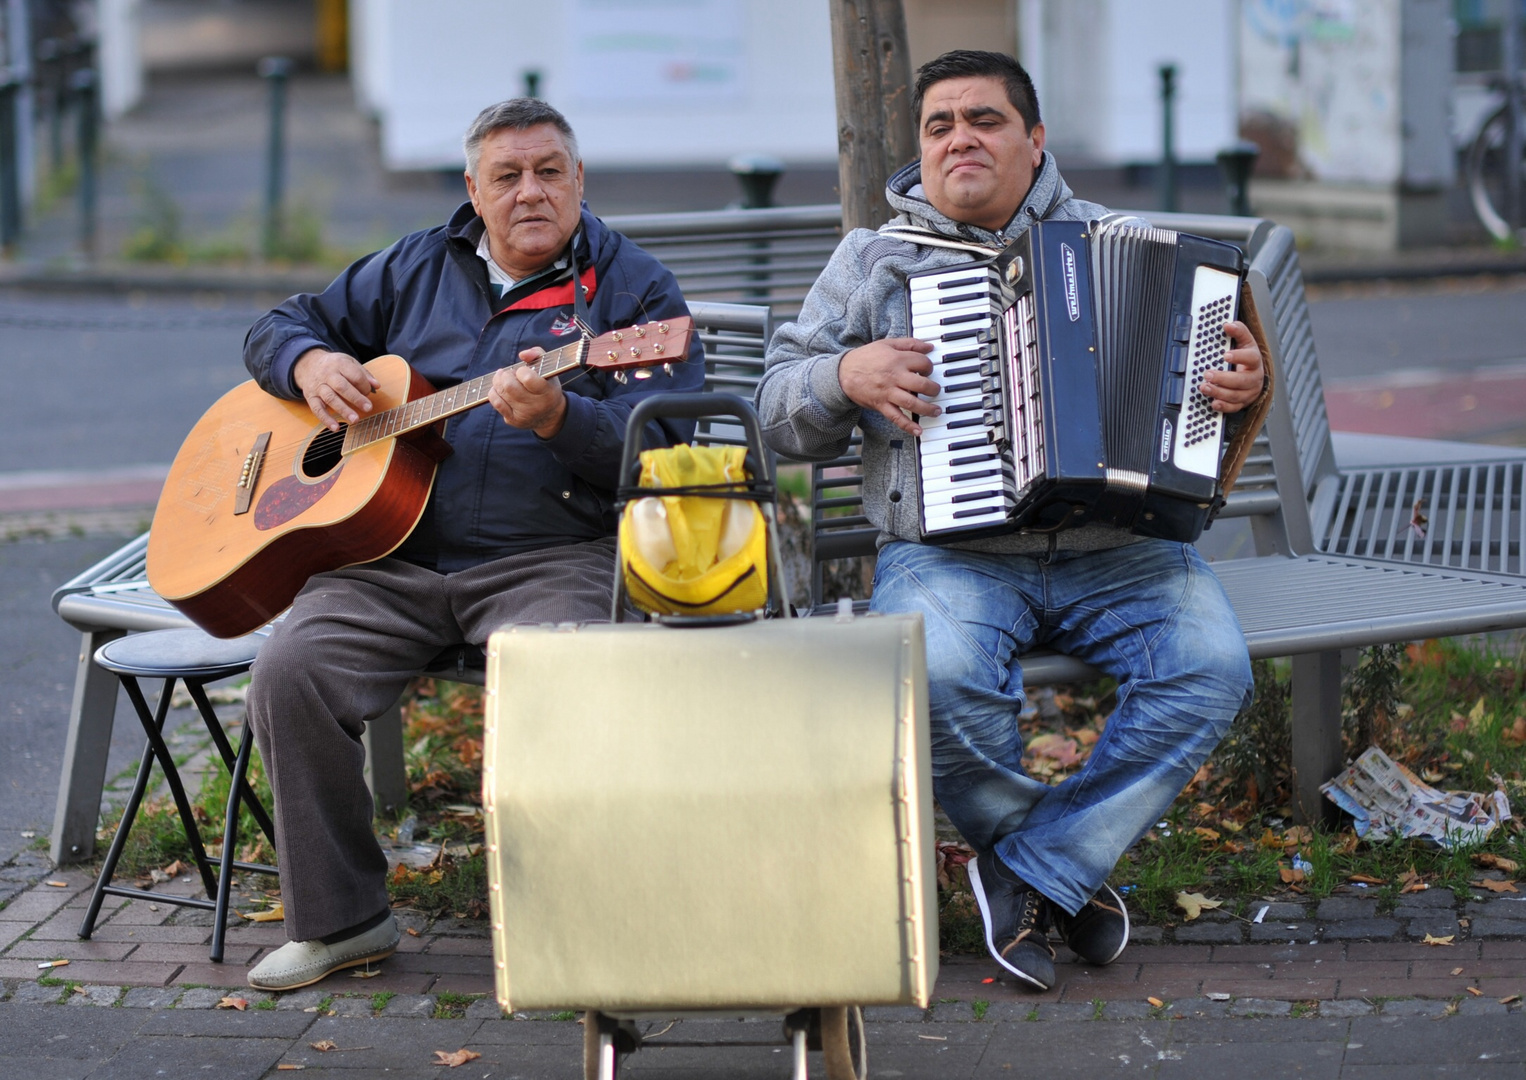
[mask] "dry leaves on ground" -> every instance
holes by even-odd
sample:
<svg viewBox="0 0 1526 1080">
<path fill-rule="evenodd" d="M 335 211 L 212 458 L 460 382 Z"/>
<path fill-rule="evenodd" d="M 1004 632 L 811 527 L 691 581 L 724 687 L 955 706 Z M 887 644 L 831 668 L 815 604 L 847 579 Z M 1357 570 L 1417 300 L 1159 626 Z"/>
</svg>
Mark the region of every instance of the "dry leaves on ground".
<svg viewBox="0 0 1526 1080">
<path fill-rule="evenodd" d="M 1429 885 L 1419 873 L 1412 866 L 1406 873 L 1400 876 L 1399 881 L 1401 886 L 1400 893 L 1404 894 L 1428 890 Z"/>
<path fill-rule="evenodd" d="M 434 1051 L 437 1060 L 433 1064 L 442 1065 L 454 1068 L 481 1057 L 479 1053 L 464 1048 L 453 1052 L 449 1052 L 438 1050 Z"/>
<path fill-rule="evenodd" d="M 1192 921 L 1199 917 L 1203 910 L 1209 910 L 1218 908 L 1222 905 L 1222 901 L 1207 898 L 1203 893 L 1197 893 L 1177 892 L 1175 899 L 1176 906 L 1185 912 L 1185 921 Z"/>
<path fill-rule="evenodd" d="M 1496 893 L 1515 893 L 1519 892 L 1513 882 L 1488 879 L 1479 879 L 1469 882 L 1471 886 Z"/>
<path fill-rule="evenodd" d="M 339 1049 L 336 1043 L 331 1040 L 326 1039 L 309 1044 L 312 1049 L 322 1052 L 326 1052 L 335 1051 Z"/>
<path fill-rule="evenodd" d="M 1496 869 L 1504 873 L 1512 874 L 1519 870 L 1519 864 L 1514 860 L 1492 853 L 1476 853 L 1471 856 L 1472 861 L 1480 867 Z"/>
<path fill-rule="evenodd" d="M 224 996 L 217 1004 L 216 1008 L 223 1009 L 235 1009 L 239 1011 L 245 1011 L 249 1006 L 249 1002 L 246 998 L 231 996 Z"/>
<path fill-rule="evenodd" d="M 267 910 L 252 913 L 246 912 L 239 913 L 244 919 L 254 922 L 269 922 L 284 921 L 284 905 L 279 903 Z"/>
<path fill-rule="evenodd" d="M 1454 944 L 1455 935 L 1435 936 L 1427 933 L 1422 942 L 1423 945 L 1434 946 L 1450 946 Z"/>
</svg>

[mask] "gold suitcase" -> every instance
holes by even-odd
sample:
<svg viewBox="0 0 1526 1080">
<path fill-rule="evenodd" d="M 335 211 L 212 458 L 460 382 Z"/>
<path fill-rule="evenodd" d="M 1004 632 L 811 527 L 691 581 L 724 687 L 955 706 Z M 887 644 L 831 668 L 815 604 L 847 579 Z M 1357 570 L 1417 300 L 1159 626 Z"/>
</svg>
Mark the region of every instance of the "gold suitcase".
<svg viewBox="0 0 1526 1080">
<path fill-rule="evenodd" d="M 504 1008 L 579 1008 L 605 1011 L 750 1009 L 781 1012 L 800 1006 L 927 1004 L 937 973 L 937 932 L 924 646 L 920 616 L 788 619 L 697 629 L 632 624 L 509 628 L 494 634 L 489 644 L 484 789 L 497 999 Z"/>
</svg>

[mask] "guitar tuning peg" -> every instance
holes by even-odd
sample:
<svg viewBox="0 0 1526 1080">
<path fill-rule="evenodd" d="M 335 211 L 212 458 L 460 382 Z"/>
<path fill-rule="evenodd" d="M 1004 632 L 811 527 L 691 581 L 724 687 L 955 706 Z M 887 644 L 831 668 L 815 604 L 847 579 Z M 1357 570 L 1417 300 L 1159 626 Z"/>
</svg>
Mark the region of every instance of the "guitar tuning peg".
<svg viewBox="0 0 1526 1080">
<path fill-rule="evenodd" d="M 637 338 L 645 337 L 646 332 L 645 327 L 639 325 L 635 327 L 635 331 Z"/>
<path fill-rule="evenodd" d="M 657 323 L 657 328 L 660 333 L 664 334 L 668 333 L 670 326 L 668 323 Z"/>
<path fill-rule="evenodd" d="M 640 368 L 634 374 L 635 378 L 639 380 L 649 379 L 652 375 L 651 369 L 645 368 Z"/>
<path fill-rule="evenodd" d="M 673 365 L 670 363 L 665 363 L 661 366 L 665 375 L 671 377 L 673 373 Z"/>
</svg>

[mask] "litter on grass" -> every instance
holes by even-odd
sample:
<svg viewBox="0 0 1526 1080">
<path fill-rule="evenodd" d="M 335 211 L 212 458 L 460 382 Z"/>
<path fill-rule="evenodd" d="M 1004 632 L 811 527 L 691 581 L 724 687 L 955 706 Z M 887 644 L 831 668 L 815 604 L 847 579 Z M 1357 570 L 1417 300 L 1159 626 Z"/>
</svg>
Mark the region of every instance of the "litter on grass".
<svg viewBox="0 0 1526 1080">
<path fill-rule="evenodd" d="M 1371 747 L 1345 770 L 1320 787 L 1323 793 L 1354 818 L 1355 833 L 1362 838 L 1380 840 L 1397 837 L 1426 837 L 1447 848 L 1481 841 L 1512 816 L 1504 791 L 1500 790 L 1487 793 L 1445 792 L 1428 785 L 1402 764 L 1393 761 L 1377 747 Z"/>
</svg>

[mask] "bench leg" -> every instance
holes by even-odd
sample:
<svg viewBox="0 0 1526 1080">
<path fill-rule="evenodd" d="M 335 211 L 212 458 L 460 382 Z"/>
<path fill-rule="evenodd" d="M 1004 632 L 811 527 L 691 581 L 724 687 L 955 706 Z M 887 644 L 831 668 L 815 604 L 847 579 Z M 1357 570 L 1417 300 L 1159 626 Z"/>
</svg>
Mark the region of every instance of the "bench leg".
<svg viewBox="0 0 1526 1080">
<path fill-rule="evenodd" d="M 85 861 L 93 856 L 119 686 L 116 676 L 96 666 L 92 658 L 99 647 L 124 634 L 122 630 L 94 630 L 83 632 L 50 847 L 51 858 L 57 864 Z"/>
<path fill-rule="evenodd" d="M 366 779 L 372 795 L 377 814 L 391 814 L 405 805 L 408 791 L 403 752 L 401 698 L 389 710 L 366 725 L 363 736 L 366 753 Z"/>
<path fill-rule="evenodd" d="M 1341 732 L 1341 652 L 1332 651 L 1294 656 L 1292 660 L 1292 697 L 1291 740 L 1293 802 L 1292 811 L 1294 820 L 1301 823 L 1334 822 L 1338 810 L 1319 790 L 1320 785 L 1338 773 L 1343 767 Z"/>
</svg>

